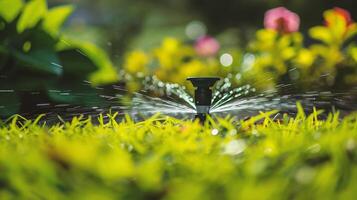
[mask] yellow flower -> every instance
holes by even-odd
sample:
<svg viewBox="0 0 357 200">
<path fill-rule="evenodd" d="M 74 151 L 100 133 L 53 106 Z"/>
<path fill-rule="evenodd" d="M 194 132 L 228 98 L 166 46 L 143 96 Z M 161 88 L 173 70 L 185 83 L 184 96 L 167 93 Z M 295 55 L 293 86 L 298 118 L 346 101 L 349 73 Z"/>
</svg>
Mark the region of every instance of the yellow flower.
<svg viewBox="0 0 357 200">
<path fill-rule="evenodd" d="M 159 62 L 161 68 L 170 68 L 174 67 L 175 63 L 177 62 L 178 58 L 179 51 L 181 47 L 182 46 L 180 41 L 174 38 L 165 38 L 162 43 L 162 45 L 158 48 L 154 50 L 154 54 L 157 58 Z"/>
<path fill-rule="evenodd" d="M 178 40 L 174 38 L 168 37 L 170 38 L 165 38 L 162 43 L 162 48 L 161 46 L 162 50 L 163 50 L 169 53 L 174 53 L 178 51 L 180 46 L 181 46 L 181 42 Z"/>
<path fill-rule="evenodd" d="M 142 51 L 133 51 L 128 54 L 125 59 L 124 67 L 127 72 L 131 74 L 136 74 L 139 72 L 141 72 L 145 74 L 147 71 L 147 66 L 150 60 L 149 56 Z"/>
<path fill-rule="evenodd" d="M 281 50 L 281 56 L 284 60 L 288 60 L 292 58 L 296 55 L 296 52 L 294 47 L 287 47 Z"/>
<path fill-rule="evenodd" d="M 256 34 L 257 41 L 253 42 L 251 45 L 253 50 L 268 50 L 268 51 L 274 47 L 276 40 L 277 36 L 278 36 L 277 32 L 276 32 L 272 30 L 262 29 L 263 30 L 258 30 Z"/>
<path fill-rule="evenodd" d="M 304 67 L 308 67 L 312 65 L 315 59 L 315 57 L 314 53 L 310 51 L 307 49 L 302 49 L 298 54 L 295 60 L 295 61 L 298 65 L 299 66 Z"/>
<path fill-rule="evenodd" d="M 340 46 L 348 39 L 356 35 L 357 33 L 357 24 L 353 22 L 348 11 L 340 8 L 333 8 L 335 9 L 328 10 L 324 12 L 325 26 L 318 26 L 314 27 L 309 30 L 310 36 L 315 39 L 320 40 L 326 44 L 332 45 L 336 45 Z"/>
<path fill-rule="evenodd" d="M 182 65 L 180 68 L 180 76 L 184 78 L 187 77 L 194 76 L 198 76 L 198 75 L 202 76 L 203 75 L 208 75 L 203 73 L 205 73 L 205 71 L 209 71 L 205 68 L 207 68 L 203 63 L 197 60 L 192 60 L 194 61 L 191 61 Z"/>
</svg>

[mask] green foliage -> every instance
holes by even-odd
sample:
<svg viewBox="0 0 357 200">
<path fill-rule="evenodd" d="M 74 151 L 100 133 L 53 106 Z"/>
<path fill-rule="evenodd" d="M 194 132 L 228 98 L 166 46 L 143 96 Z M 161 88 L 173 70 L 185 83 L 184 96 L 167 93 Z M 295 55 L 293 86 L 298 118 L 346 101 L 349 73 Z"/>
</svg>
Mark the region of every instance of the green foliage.
<svg viewBox="0 0 357 200">
<path fill-rule="evenodd" d="M 116 81 L 118 77 L 115 68 L 106 53 L 94 44 L 73 39 L 65 35 L 61 34 L 61 28 L 64 23 L 73 10 L 73 6 L 69 5 L 60 6 L 48 9 L 46 0 L 33 0 L 26 2 L 19 0 L 0 0 L 0 56 L 1 60 L 0 65 L 0 90 L 13 90 L 16 95 L 20 95 L 17 102 L 12 103 L 19 106 L 11 108 L 18 108 L 25 102 L 18 102 L 21 98 L 21 94 L 34 91 L 48 93 L 49 90 L 57 90 L 62 83 L 66 81 L 68 90 L 86 80 L 92 81 L 93 85 L 104 84 Z M 0 104 L 0 116 L 11 114 L 18 112 L 18 109 L 12 109 L 4 108 L 10 104 Z M 10 94 L 4 93 L 0 93 L 0 98 L 8 98 L 14 100 L 14 94 Z M 96 92 L 88 86 L 86 90 L 90 95 Z M 72 103 L 79 103 L 70 101 L 75 97 L 68 96 L 65 102 Z M 49 101 L 53 101 L 59 103 L 56 98 L 52 98 L 49 94 Z"/>
<path fill-rule="evenodd" d="M 43 28 L 54 37 L 58 36 L 60 30 L 63 24 L 69 16 L 73 11 L 74 10 L 73 6 L 69 5 L 66 5 L 62 6 L 58 6 L 49 10 L 48 11 L 44 19 L 43 24 Z"/>
<path fill-rule="evenodd" d="M 356 187 L 357 181 L 357 114 L 352 114 L 340 121 L 338 114 L 330 114 L 326 121 L 319 120 L 319 111 L 315 111 L 311 116 L 306 116 L 301 109 L 295 119 L 285 116 L 279 121 L 274 121 L 268 116 L 275 112 L 264 113 L 249 120 L 238 122 L 231 118 L 213 120 L 203 126 L 197 122 L 183 121 L 158 115 L 139 123 L 135 123 L 128 117 L 122 122 L 115 121 L 115 115 L 109 115 L 110 122 L 104 122 L 104 116 L 98 117 L 98 125 L 93 125 L 90 119 L 75 118 L 70 122 L 47 127 L 38 124 L 40 117 L 34 121 L 25 120 L 16 115 L 0 128 L 0 180 L 1 184 L 0 193 L 1 199 L 112 199 L 353 199 L 357 193 Z"/>
<path fill-rule="evenodd" d="M 83 56 L 91 58 L 89 61 L 93 63 L 93 67 L 98 70 L 93 71 L 89 71 L 85 72 L 83 71 L 89 70 L 84 68 L 88 65 L 82 63 L 78 63 L 75 65 L 68 65 L 73 67 L 69 70 L 71 70 L 78 75 L 89 74 L 88 79 L 92 81 L 94 85 L 116 81 L 118 79 L 117 74 L 110 59 L 104 50 L 100 49 L 95 45 L 89 42 L 75 40 L 69 37 L 65 37 L 62 42 L 58 44 L 57 48 L 60 52 L 68 50 L 72 50 L 73 54 L 73 47 L 76 47 L 76 49 L 79 50 L 80 56 Z M 65 57 L 64 60 L 71 62 L 70 58 Z M 76 68 L 80 69 L 77 72 Z M 77 55 L 79 54 L 77 50 Z M 98 68 L 97 66 L 101 66 Z M 70 44 L 70 46 L 67 45 Z"/>
<path fill-rule="evenodd" d="M 30 0 L 25 6 L 20 17 L 18 22 L 17 23 L 17 31 L 21 34 L 24 30 L 29 29 L 35 27 L 39 22 L 46 14 L 47 10 L 47 4 L 46 0 Z"/>
<path fill-rule="evenodd" d="M 23 1 L 21 0 L 14 0 L 10 1 L 6 0 L 1 0 L 0 3 L 0 16 L 8 22 L 10 22 L 14 20 L 17 16 L 21 10 L 23 6 Z"/>
</svg>

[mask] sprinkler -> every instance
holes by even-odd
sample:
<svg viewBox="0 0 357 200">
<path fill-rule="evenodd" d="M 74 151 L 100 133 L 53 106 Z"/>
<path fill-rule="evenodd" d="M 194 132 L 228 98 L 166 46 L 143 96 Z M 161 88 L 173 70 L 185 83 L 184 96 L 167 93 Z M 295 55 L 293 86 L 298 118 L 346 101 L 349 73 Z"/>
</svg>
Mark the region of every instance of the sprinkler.
<svg viewBox="0 0 357 200">
<path fill-rule="evenodd" d="M 194 97 L 195 101 L 196 109 L 197 114 L 195 115 L 195 119 L 199 119 L 200 123 L 204 123 L 206 119 L 206 115 L 208 115 L 210 110 L 212 97 L 212 91 L 211 89 L 214 85 L 221 78 L 215 77 L 190 77 L 192 78 L 187 78 L 187 80 L 191 81 L 191 82 L 196 89 L 195 88 L 195 93 Z"/>
</svg>

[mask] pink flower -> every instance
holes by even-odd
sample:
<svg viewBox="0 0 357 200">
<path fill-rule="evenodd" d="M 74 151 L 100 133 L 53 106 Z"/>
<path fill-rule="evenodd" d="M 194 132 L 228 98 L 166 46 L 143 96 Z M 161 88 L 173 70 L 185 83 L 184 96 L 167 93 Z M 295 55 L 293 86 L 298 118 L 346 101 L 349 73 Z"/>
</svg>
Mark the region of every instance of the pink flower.
<svg viewBox="0 0 357 200">
<path fill-rule="evenodd" d="M 217 54 L 220 48 L 220 44 L 219 43 L 215 38 L 208 36 L 204 36 L 199 38 L 198 38 L 194 46 L 195 50 L 198 55 L 206 57 L 213 56 Z"/>
<path fill-rule="evenodd" d="M 278 31 L 282 33 L 289 33 L 296 32 L 299 30 L 300 20 L 299 16 L 295 13 L 289 10 L 284 7 L 279 7 L 272 9 L 268 10 L 265 14 L 264 23 L 265 28 L 268 29 L 272 29 Z"/>
</svg>

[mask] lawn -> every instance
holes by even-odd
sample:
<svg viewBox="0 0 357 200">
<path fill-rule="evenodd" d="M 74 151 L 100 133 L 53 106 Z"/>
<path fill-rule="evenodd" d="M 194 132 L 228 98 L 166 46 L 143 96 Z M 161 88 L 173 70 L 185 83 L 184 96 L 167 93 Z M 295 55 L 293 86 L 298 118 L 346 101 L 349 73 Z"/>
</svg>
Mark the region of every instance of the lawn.
<svg viewBox="0 0 357 200">
<path fill-rule="evenodd" d="M 121 123 L 114 120 L 105 123 L 102 115 L 94 125 L 90 119 L 74 118 L 71 122 L 51 126 L 41 125 L 36 121 L 25 120 L 18 116 L 0 127 L 0 199 L 157 199 L 353 199 L 357 194 L 357 114 L 352 114 L 341 120 L 338 113 L 331 114 L 324 120 L 319 120 L 319 110 L 307 117 L 301 110 L 294 119 L 285 115 L 281 120 L 271 120 L 272 112 L 264 113 L 245 121 L 239 121 L 229 117 L 209 120 L 204 126 L 197 122 L 185 121 L 158 115 L 141 122 L 133 122 L 128 116 Z"/>
</svg>

